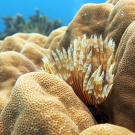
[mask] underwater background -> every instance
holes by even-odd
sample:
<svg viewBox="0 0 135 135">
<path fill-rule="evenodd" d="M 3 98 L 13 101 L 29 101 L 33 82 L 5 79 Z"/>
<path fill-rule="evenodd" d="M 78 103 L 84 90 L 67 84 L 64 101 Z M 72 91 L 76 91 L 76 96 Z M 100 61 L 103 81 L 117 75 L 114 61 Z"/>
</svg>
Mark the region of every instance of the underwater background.
<svg viewBox="0 0 135 135">
<path fill-rule="evenodd" d="M 88 3 L 103 3 L 107 0 L 11 0 L 3 0 L 5 1 L 1 1 L 0 8 L 0 32 L 3 32 L 5 29 L 5 25 L 2 20 L 3 17 L 8 16 L 17 16 L 15 15 L 20 14 L 25 18 L 23 19 L 28 20 L 31 15 L 35 14 L 35 10 L 36 8 L 39 9 L 41 15 L 47 15 L 50 20 L 59 19 L 62 21 L 62 25 L 65 26 L 69 24 L 69 23 L 73 18 L 76 13 L 83 4 Z"/>
</svg>

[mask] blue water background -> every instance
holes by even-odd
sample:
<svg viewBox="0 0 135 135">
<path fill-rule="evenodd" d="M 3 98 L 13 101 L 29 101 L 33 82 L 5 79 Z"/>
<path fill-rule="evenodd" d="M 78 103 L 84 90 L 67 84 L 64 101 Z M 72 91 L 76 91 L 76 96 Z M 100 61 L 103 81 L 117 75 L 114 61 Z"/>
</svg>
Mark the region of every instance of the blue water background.
<svg viewBox="0 0 135 135">
<path fill-rule="evenodd" d="M 20 14 L 27 20 L 30 18 L 28 17 L 35 14 L 35 10 L 37 7 L 40 11 L 41 15 L 43 14 L 48 16 L 49 18 L 49 20 L 53 20 L 58 19 L 62 20 L 63 24 L 61 25 L 65 26 L 69 24 L 69 23 L 73 18 L 76 13 L 80 8 L 83 4 L 88 3 L 104 3 L 107 1 L 105 0 L 2 0 L 0 6 L 0 32 L 3 32 L 5 28 L 5 26 L 2 21 L 2 17 L 5 16 L 14 16 L 18 14 Z"/>
</svg>

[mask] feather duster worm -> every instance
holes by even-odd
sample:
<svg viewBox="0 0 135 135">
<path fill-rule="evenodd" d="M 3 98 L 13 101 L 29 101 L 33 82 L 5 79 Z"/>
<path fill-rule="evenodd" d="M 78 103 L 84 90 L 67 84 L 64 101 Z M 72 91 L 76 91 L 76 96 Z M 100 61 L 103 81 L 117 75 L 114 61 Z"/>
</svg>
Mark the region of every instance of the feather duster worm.
<svg viewBox="0 0 135 135">
<path fill-rule="evenodd" d="M 60 77 L 68 83 L 73 89 L 76 94 L 86 105 L 90 105 L 94 106 L 104 102 L 112 90 L 113 82 L 114 74 L 113 76 L 114 60 L 114 56 L 115 44 L 112 39 L 110 39 L 106 38 L 103 42 L 101 35 L 98 39 L 96 35 L 92 35 L 90 39 L 86 39 L 86 35 L 85 34 L 81 40 L 81 38 L 75 39 L 73 45 L 72 43 L 68 49 L 69 50 L 62 49 L 61 51 L 57 49 L 56 49 L 55 53 L 53 50 L 51 55 L 45 54 L 47 55 L 43 58 L 44 66 L 44 70 L 49 73 L 54 74 Z"/>
</svg>

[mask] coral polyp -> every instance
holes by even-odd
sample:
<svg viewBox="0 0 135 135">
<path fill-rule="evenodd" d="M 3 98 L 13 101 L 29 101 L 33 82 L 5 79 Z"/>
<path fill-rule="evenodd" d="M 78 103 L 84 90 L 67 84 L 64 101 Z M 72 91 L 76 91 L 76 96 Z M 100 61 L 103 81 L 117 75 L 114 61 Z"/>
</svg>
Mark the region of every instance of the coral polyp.
<svg viewBox="0 0 135 135">
<path fill-rule="evenodd" d="M 94 106 L 104 102 L 105 100 L 111 92 L 112 90 L 114 74 L 113 75 L 114 63 L 114 58 L 115 44 L 112 39 L 110 39 L 106 38 L 103 42 L 102 35 L 99 37 L 95 36 L 97 35 L 93 35 L 88 39 L 87 40 L 85 33 L 83 37 L 83 38 L 78 37 L 78 38 L 74 40 L 73 44 L 71 44 L 67 50 L 63 48 L 60 50 L 57 49 L 50 54 L 46 54 L 43 59 L 44 65 L 44 70 L 49 73 L 54 74 L 58 76 L 64 80 L 71 86 L 78 97 L 87 105 L 89 105 Z"/>
</svg>

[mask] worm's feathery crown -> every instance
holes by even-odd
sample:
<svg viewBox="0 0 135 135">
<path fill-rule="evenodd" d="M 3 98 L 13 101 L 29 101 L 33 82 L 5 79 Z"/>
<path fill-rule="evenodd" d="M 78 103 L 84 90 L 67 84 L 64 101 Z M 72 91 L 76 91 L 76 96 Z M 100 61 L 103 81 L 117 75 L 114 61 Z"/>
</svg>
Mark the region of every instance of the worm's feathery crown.
<svg viewBox="0 0 135 135">
<path fill-rule="evenodd" d="M 45 71 L 58 76 L 64 80 L 72 87 L 74 91 L 81 100 L 87 105 L 96 105 L 101 103 L 104 102 L 112 90 L 113 82 L 114 74 L 113 76 L 114 62 L 114 56 L 115 44 L 112 39 L 110 39 L 106 38 L 103 42 L 102 38 L 102 34 L 99 38 L 95 35 L 91 35 L 90 39 L 86 39 L 86 35 L 84 34 L 83 38 L 78 37 L 78 39 L 75 39 L 73 44 L 71 44 L 67 51 L 63 47 L 61 51 L 57 49 L 56 49 L 55 53 L 53 50 L 51 55 L 45 54 L 47 55 L 43 58 L 44 66 Z"/>
</svg>

